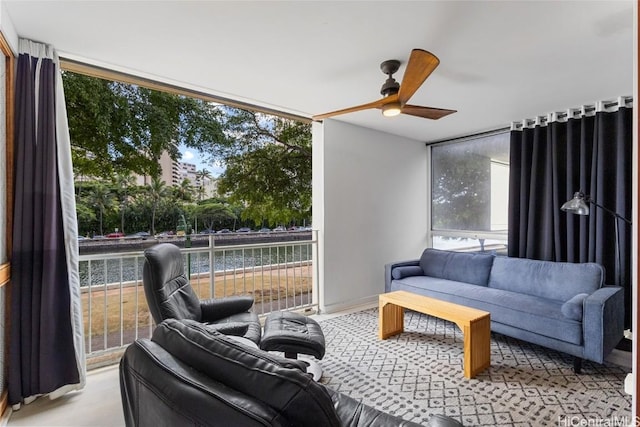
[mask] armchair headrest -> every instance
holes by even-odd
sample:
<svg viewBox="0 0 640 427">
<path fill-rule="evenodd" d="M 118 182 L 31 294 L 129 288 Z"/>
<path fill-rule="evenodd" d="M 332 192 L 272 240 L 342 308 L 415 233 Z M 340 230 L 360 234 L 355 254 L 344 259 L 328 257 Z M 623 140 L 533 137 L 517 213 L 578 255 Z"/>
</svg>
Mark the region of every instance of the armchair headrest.
<svg viewBox="0 0 640 427">
<path fill-rule="evenodd" d="M 169 243 L 161 243 L 146 249 L 144 253 L 146 259 L 143 269 L 143 282 L 145 294 L 151 314 L 157 324 L 169 318 L 201 320 L 202 316 L 201 304 L 184 272 L 184 262 L 182 254 L 178 247 Z"/>
<path fill-rule="evenodd" d="M 161 243 L 148 248 L 144 252 L 145 257 L 151 268 L 151 272 L 154 280 L 165 283 L 179 276 L 184 275 L 184 267 L 182 254 L 177 246 L 169 243 Z"/>
</svg>

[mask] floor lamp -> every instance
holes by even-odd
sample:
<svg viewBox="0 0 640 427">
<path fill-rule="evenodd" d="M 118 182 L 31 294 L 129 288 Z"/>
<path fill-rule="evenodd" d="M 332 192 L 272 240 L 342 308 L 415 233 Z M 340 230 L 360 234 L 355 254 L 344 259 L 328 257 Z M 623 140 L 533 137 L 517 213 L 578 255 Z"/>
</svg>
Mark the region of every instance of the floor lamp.
<svg viewBox="0 0 640 427">
<path fill-rule="evenodd" d="M 589 205 L 590 203 L 615 217 L 615 228 L 615 284 L 621 287 L 621 269 L 620 252 L 619 231 L 618 220 L 622 220 L 631 225 L 631 221 L 615 212 L 597 203 L 589 196 L 581 192 L 575 192 L 573 198 L 562 205 L 560 210 L 570 213 L 581 215 L 589 215 Z"/>
</svg>

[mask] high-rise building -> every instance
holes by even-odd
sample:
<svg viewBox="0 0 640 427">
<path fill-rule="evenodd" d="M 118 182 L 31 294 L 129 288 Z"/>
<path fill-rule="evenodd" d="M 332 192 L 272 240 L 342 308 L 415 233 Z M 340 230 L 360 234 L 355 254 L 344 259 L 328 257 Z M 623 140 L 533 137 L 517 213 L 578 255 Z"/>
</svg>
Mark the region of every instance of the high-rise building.
<svg viewBox="0 0 640 427">
<path fill-rule="evenodd" d="M 179 179 L 181 181 L 187 178 L 192 184 L 192 185 L 196 183 L 197 179 L 196 170 L 196 165 L 194 164 L 183 162 L 178 162 L 180 176 Z"/>
<path fill-rule="evenodd" d="M 165 150 L 162 154 L 159 161 L 161 169 L 160 179 L 168 186 L 174 186 L 181 185 L 183 180 L 188 179 L 194 188 L 194 191 L 197 195 L 196 199 L 199 199 L 201 194 L 203 199 L 209 198 L 217 196 L 217 182 L 216 178 L 210 177 L 205 177 L 202 183 L 195 164 L 184 162 L 174 161 Z M 135 184 L 141 186 L 147 185 L 152 181 L 149 175 L 135 175 Z"/>
<path fill-rule="evenodd" d="M 174 161 L 170 156 L 168 152 L 164 151 L 161 155 L 159 162 L 161 169 L 160 180 L 169 186 L 175 185 L 180 183 L 178 162 Z M 143 186 L 149 184 L 152 178 L 148 175 L 135 175 L 137 185 Z"/>
</svg>

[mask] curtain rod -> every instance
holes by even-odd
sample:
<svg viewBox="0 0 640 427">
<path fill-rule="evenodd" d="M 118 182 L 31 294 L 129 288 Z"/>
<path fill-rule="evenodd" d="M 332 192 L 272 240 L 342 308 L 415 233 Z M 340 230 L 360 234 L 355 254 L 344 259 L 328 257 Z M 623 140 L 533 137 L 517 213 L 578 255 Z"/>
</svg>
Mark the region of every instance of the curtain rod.
<svg viewBox="0 0 640 427">
<path fill-rule="evenodd" d="M 618 101 L 606 102 L 605 100 L 602 104 L 602 110 L 604 111 L 616 106 L 620 106 Z M 595 105 L 585 105 L 581 110 L 588 113 L 598 110 Z M 559 118 L 563 118 L 569 116 L 569 113 L 565 112 L 557 112 L 551 114 L 555 114 Z M 622 97 L 625 103 L 626 104 L 633 101 L 633 97 Z"/>
<path fill-rule="evenodd" d="M 564 111 L 552 112 L 545 115 L 541 115 L 534 118 L 526 118 L 521 121 L 511 123 L 511 130 L 520 130 L 526 128 L 530 128 L 533 126 L 544 126 L 548 123 L 559 121 L 565 122 L 568 119 L 583 116 L 589 116 L 594 115 L 599 112 L 607 112 L 616 107 L 618 108 L 633 107 L 633 96 L 621 96 L 615 101 L 600 101 L 593 104 L 584 105 L 579 108 L 571 108 Z"/>
</svg>

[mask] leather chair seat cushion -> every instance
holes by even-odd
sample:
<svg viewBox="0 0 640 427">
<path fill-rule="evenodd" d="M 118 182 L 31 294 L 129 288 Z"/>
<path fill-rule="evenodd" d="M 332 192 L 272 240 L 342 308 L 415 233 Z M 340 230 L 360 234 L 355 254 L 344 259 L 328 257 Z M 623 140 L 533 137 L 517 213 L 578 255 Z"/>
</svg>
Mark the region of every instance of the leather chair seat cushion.
<svg viewBox="0 0 640 427">
<path fill-rule="evenodd" d="M 314 320 L 306 316 L 297 313 L 287 312 L 272 312 L 267 317 L 265 321 L 264 330 L 260 343 L 260 347 L 266 351 L 279 351 L 287 353 L 299 353 L 311 355 L 321 360 L 325 353 L 325 337 L 319 324 Z"/>
<path fill-rule="evenodd" d="M 250 340 L 257 344 L 260 342 L 262 333 L 260 321 L 257 314 L 249 312 L 244 312 L 231 315 L 223 319 L 207 323 L 224 334 L 241 336 Z M 231 332 L 230 329 L 234 330 L 236 326 L 239 328 L 237 333 Z"/>
<path fill-rule="evenodd" d="M 208 330 L 205 325 L 194 322 L 183 323 L 174 319 L 167 319 L 154 330 L 152 341 L 157 343 L 177 358 L 214 379 L 236 390 L 279 410 L 293 425 L 305 425 L 311 419 L 319 425 L 336 426 L 341 424 L 334 409 L 330 395 L 323 386 L 313 381 L 312 376 L 302 372 L 306 364 L 293 360 L 288 360 L 242 344 L 215 331 Z"/>
</svg>

